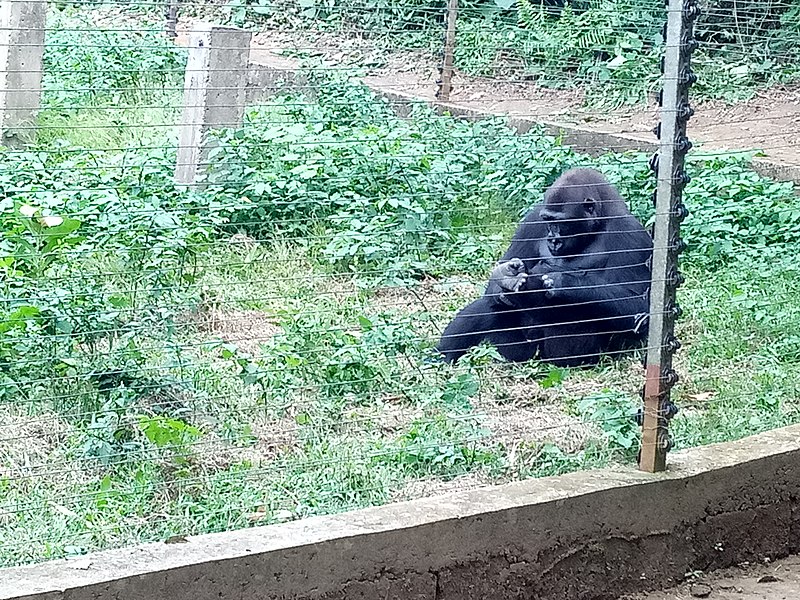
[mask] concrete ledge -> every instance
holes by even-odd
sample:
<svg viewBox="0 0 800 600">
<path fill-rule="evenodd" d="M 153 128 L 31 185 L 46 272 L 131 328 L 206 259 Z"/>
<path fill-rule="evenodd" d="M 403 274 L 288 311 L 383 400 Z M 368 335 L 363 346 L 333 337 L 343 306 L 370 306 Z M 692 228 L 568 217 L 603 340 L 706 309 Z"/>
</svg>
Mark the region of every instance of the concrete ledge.
<svg viewBox="0 0 800 600">
<path fill-rule="evenodd" d="M 751 168 L 764 177 L 779 181 L 793 182 L 800 187 L 800 166 L 781 163 L 777 163 L 761 158 L 755 158 L 751 160 Z M 800 194 L 800 189 L 796 188 L 796 193 Z"/>
<path fill-rule="evenodd" d="M 607 469 L 529 481 L 267 527 L 193 537 L 183 544 L 154 544 L 93 554 L 82 558 L 0 571 L 0 599 L 31 600 L 118 600 L 318 599 L 477 600 L 531 598 L 542 600 L 611 599 L 625 593 L 671 585 L 689 571 L 723 567 L 747 560 L 784 556 L 800 548 L 800 426 L 793 426 L 728 444 L 701 447 L 673 454 L 668 474 L 650 475 L 633 470 Z"/>
</svg>

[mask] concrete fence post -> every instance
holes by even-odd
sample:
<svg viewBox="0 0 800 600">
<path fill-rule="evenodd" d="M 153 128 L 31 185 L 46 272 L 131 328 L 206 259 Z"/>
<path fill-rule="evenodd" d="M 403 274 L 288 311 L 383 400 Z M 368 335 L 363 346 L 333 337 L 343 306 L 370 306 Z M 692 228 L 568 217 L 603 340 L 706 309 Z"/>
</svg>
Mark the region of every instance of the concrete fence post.
<svg viewBox="0 0 800 600">
<path fill-rule="evenodd" d="M 184 88 L 183 112 L 179 130 L 179 143 L 175 179 L 179 184 L 194 184 L 198 175 L 203 169 L 207 153 L 206 135 L 210 129 L 239 126 L 244 111 L 250 47 L 252 33 L 242 29 L 215 25 L 207 23 L 197 23 L 190 34 L 189 53 Z"/>
<path fill-rule="evenodd" d="M 678 257 L 684 246 L 680 236 L 680 222 L 689 214 L 682 200 L 683 189 L 690 179 L 684 169 L 686 155 L 692 146 L 686 135 L 687 122 L 694 112 L 689 103 L 689 88 L 697 78 L 691 70 L 691 55 L 697 44 L 693 37 L 693 24 L 700 12 L 698 0 L 666 0 L 667 20 L 664 31 L 665 49 L 662 63 L 663 87 L 660 96 L 661 120 L 655 131 L 660 143 L 658 151 L 649 164 L 658 176 L 654 202 L 655 210 L 652 265 L 652 282 L 650 295 L 649 333 L 646 363 L 646 378 L 643 397 L 642 440 L 639 467 L 651 473 L 666 470 L 666 455 L 673 445 L 667 425 L 678 409 L 670 398 L 670 390 L 679 379 L 673 367 L 672 356 L 681 346 L 675 335 L 675 321 L 681 312 L 676 302 L 676 290 L 684 280 L 678 269 Z"/>
<path fill-rule="evenodd" d="M 3 0 L 0 4 L 0 128 L 3 145 L 14 145 L 33 137 L 32 126 L 39 108 L 42 83 L 42 67 L 46 22 L 47 2 L 38 0 L 24 2 L 9 0 Z"/>
</svg>

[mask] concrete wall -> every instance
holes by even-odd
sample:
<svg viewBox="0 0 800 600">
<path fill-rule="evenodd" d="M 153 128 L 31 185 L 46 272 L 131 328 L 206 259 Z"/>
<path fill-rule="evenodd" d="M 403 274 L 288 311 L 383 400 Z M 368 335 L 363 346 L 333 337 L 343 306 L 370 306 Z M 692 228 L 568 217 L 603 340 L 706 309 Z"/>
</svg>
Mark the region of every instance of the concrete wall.
<svg viewBox="0 0 800 600">
<path fill-rule="evenodd" d="M 0 599 L 64 600 L 182 600 L 257 599 L 482 600 L 523 598 L 540 600 L 611 599 L 624 593 L 672 584 L 689 571 L 712 569 L 797 552 L 800 541 L 800 425 L 727 444 L 703 447 L 673 454 L 669 473 L 656 475 L 621 469 L 600 470 L 518 483 L 273 526 L 189 538 L 186 544 L 154 544 L 100 553 L 77 559 L 0 571 Z"/>
</svg>

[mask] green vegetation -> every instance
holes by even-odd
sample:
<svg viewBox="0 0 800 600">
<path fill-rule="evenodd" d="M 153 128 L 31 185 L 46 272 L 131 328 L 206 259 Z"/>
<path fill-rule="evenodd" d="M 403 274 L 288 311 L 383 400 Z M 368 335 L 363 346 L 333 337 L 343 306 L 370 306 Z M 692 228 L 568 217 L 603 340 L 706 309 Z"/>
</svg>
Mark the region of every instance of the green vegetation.
<svg viewBox="0 0 800 600">
<path fill-rule="evenodd" d="M 498 364 L 491 349 L 479 348 L 455 368 L 432 361 L 435 338 L 452 313 L 478 294 L 486 273 L 522 214 L 566 167 L 596 165 L 614 181 L 643 221 L 651 217 L 652 177 L 641 154 L 584 158 L 537 130 L 519 137 L 493 122 L 466 123 L 419 108 L 403 120 L 365 89 L 342 79 L 320 79 L 316 99 L 287 94 L 250 110 L 241 129 L 216 132 L 205 187 L 194 191 L 174 186 L 176 97 L 184 56 L 154 35 L 135 40 L 137 47 L 84 43 L 95 34 L 67 31 L 78 17 L 65 11 L 62 31 L 51 31 L 46 102 L 35 146 L 0 152 L 0 515 L 0 565 L 28 562 L 147 540 L 269 523 L 383 503 L 462 479 L 473 484 L 556 474 L 635 458 L 638 431 L 631 420 L 642 378 L 635 358 L 573 373 L 537 364 Z M 691 163 L 685 285 L 682 302 L 679 406 L 674 432 L 679 446 L 731 439 L 799 420 L 795 400 L 800 381 L 800 286 L 795 258 L 800 234 L 800 207 L 790 185 L 773 183 L 750 172 L 742 159 L 696 160 Z M 58 49 L 60 44 L 80 43 L 84 60 L 114 68 L 79 70 Z"/>
<path fill-rule="evenodd" d="M 531 80 L 544 87 L 585 89 L 587 103 L 595 107 L 645 102 L 649 93 L 656 91 L 665 14 L 662 0 L 474 0 L 459 3 L 456 49 L 456 68 L 469 75 Z M 758 88 L 797 81 L 800 76 L 800 0 L 781 2 L 713 0 L 701 3 L 704 11 L 696 26 L 696 36 L 702 44 L 692 57 L 699 81 L 693 92 L 697 98 L 736 101 L 752 97 Z M 442 47 L 446 0 L 407 0 L 392 2 L 369 0 L 301 0 L 297 3 L 286 0 L 231 0 L 227 13 L 233 23 L 286 30 L 287 24 L 304 31 L 339 36 L 348 43 L 336 46 L 337 57 L 350 51 L 355 62 L 381 63 L 394 54 L 400 56 L 422 52 L 438 57 Z"/>
</svg>

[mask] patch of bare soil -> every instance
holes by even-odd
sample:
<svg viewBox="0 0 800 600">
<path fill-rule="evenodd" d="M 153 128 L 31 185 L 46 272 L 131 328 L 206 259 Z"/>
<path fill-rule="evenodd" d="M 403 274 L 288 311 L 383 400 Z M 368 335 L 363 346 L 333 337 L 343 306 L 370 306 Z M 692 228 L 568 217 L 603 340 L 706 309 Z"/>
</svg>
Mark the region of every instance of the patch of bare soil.
<svg viewBox="0 0 800 600">
<path fill-rule="evenodd" d="M 282 330 L 271 318 L 268 314 L 255 310 L 239 310 L 211 305 L 202 307 L 186 319 L 193 322 L 201 332 L 219 337 L 227 343 L 234 344 L 241 350 L 257 357 L 260 352 L 260 344 L 264 343 Z"/>
<path fill-rule="evenodd" d="M 0 415 L 0 477 L 22 477 L 40 474 L 49 468 L 48 463 L 52 454 L 64 444 L 70 428 L 55 414 L 45 414 L 34 417 L 16 415 L 3 411 Z"/>
<path fill-rule="evenodd" d="M 744 565 L 738 568 L 728 569 L 702 576 L 673 589 L 634 596 L 624 596 L 619 600 L 693 600 L 697 598 L 707 598 L 711 600 L 795 600 L 800 598 L 800 557 L 793 556 L 776 562 L 759 565 Z"/>
<path fill-rule="evenodd" d="M 500 115 L 535 118 L 545 122 L 569 124 L 608 134 L 620 134 L 652 143 L 656 141 L 652 129 L 658 121 L 658 107 L 654 102 L 645 107 L 629 107 L 617 110 L 601 111 L 583 108 L 583 94 L 577 90 L 555 90 L 542 88 L 531 82 L 502 82 L 459 76 L 454 79 L 451 104 Z M 750 101 L 732 105 L 721 102 L 708 102 L 697 105 L 689 126 L 690 137 L 697 146 L 708 151 L 736 151 L 761 150 L 770 160 L 800 166 L 800 88 L 780 89 L 763 91 Z M 365 83 L 376 88 L 418 96 L 427 100 L 435 99 L 437 73 L 433 77 L 426 72 L 386 73 L 364 78 Z"/>
</svg>

